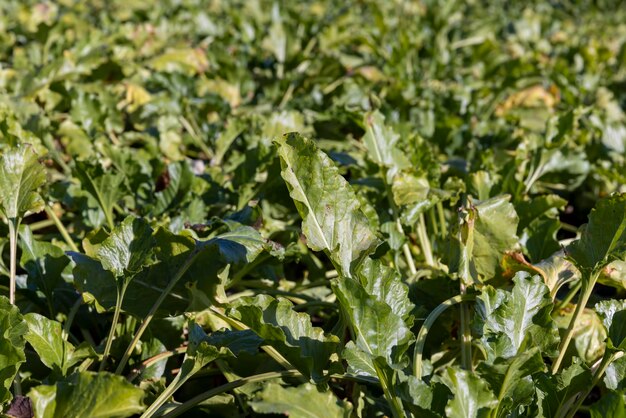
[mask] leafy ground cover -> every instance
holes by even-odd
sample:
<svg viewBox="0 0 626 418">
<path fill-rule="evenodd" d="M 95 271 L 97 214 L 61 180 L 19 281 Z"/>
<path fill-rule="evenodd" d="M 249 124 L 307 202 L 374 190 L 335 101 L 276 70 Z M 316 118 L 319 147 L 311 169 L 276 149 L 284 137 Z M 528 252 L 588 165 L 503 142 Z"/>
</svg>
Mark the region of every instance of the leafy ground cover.
<svg viewBox="0 0 626 418">
<path fill-rule="evenodd" d="M 0 410 L 10 417 L 221 417 L 287 415 L 294 417 L 625 417 L 626 376 L 626 119 L 626 9 L 611 2 L 407 1 L 175 1 L 105 0 L 43 2 L 8 0 L 0 2 L 0 250 Z"/>
</svg>

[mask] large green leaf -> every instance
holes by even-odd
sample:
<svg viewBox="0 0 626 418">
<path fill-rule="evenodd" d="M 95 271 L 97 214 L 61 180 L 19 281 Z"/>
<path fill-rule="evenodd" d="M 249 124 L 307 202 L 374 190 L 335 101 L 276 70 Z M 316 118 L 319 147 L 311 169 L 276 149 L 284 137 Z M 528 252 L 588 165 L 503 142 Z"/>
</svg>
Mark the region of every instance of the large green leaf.
<svg viewBox="0 0 626 418">
<path fill-rule="evenodd" d="M 401 358 L 413 336 L 413 335 L 401 316 L 392 311 L 391 307 L 374 296 L 370 295 L 362 285 L 355 281 L 347 280 L 334 280 L 332 284 L 333 290 L 354 332 L 355 345 L 371 362 L 381 357 L 391 366 L 400 367 Z"/>
<path fill-rule="evenodd" d="M 44 201 L 36 190 L 45 183 L 46 177 L 45 168 L 38 162 L 36 154 L 30 146 L 22 146 L 18 148 L 6 150 L 0 157 L 0 210 L 7 219 L 23 218 L 26 214 L 40 212 L 44 207 Z"/>
<path fill-rule="evenodd" d="M 391 127 L 385 125 L 385 117 L 377 110 L 373 112 L 366 114 L 363 121 L 365 127 L 366 133 L 363 138 L 363 142 L 368 152 L 370 158 L 380 166 L 388 168 L 386 181 L 391 184 L 394 176 L 401 170 L 411 166 L 410 162 L 405 153 L 397 147 L 397 143 L 400 137 Z"/>
<path fill-rule="evenodd" d="M 283 298 L 278 300 L 266 295 L 261 295 L 254 298 L 246 298 L 239 301 L 228 311 L 229 315 L 245 324 L 268 344 L 272 346 L 280 353 L 295 367 L 306 376 L 317 382 L 322 380 L 331 355 L 336 352 L 340 340 L 335 335 L 326 335 L 321 328 L 312 327 L 310 315 L 295 312 L 291 303 Z"/>
<path fill-rule="evenodd" d="M 599 201 L 589 215 L 589 222 L 584 226 L 580 240 L 575 241 L 566 248 L 567 253 L 579 269 L 589 271 L 602 268 L 606 264 L 616 258 L 623 259 L 626 254 L 626 193 L 622 194 L 617 194 Z"/>
<path fill-rule="evenodd" d="M 143 404 L 144 391 L 132 385 L 123 377 L 104 372 L 99 373 L 89 372 L 80 372 L 71 376 L 65 380 L 57 382 L 55 386 L 39 386 L 32 388 L 28 395 L 32 399 L 35 406 L 36 418 L 119 418 L 128 417 L 142 412 L 145 408 Z"/>
<path fill-rule="evenodd" d="M 523 352 L 516 356 L 509 359 L 498 359 L 492 364 L 484 362 L 478 366 L 477 371 L 482 378 L 488 382 L 491 389 L 497 397 L 498 404 L 496 417 L 505 417 L 514 412 L 515 408 L 528 404 L 532 401 L 535 390 L 531 376 L 538 372 L 544 371 L 546 367 L 538 347 L 535 347 Z"/>
<path fill-rule="evenodd" d="M 108 238 L 103 241 L 97 252 L 97 256 L 105 269 L 112 272 L 118 278 L 122 278 L 125 276 L 131 276 L 139 272 L 143 267 L 152 263 L 152 258 L 154 247 L 154 240 L 152 237 L 152 230 L 145 220 L 132 216 L 128 216 L 121 224 L 112 231 Z"/>
<path fill-rule="evenodd" d="M 303 220 L 302 229 L 307 239 L 307 246 L 316 251 L 326 251 L 344 277 L 352 277 L 352 264 L 367 255 L 379 244 L 376 235 L 367 218 L 360 209 L 360 204 L 348 182 L 340 175 L 337 168 L 329 157 L 317 148 L 313 141 L 304 138 L 294 132 L 276 140 L 282 167 L 282 176 L 287 184 L 291 196 Z"/>
<path fill-rule="evenodd" d="M 549 290 L 539 275 L 531 277 L 525 272 L 519 272 L 514 279 L 515 285 L 511 293 L 498 289 L 486 287 L 477 299 L 476 307 L 477 313 L 477 321 L 476 325 L 481 335 L 481 341 L 488 355 L 488 360 L 492 363 L 497 357 L 510 358 L 516 356 L 520 351 L 535 344 L 545 350 L 551 351 L 558 342 L 558 333 L 555 325 L 551 318 L 552 301 L 549 295 Z"/>
<path fill-rule="evenodd" d="M 294 418 L 348 418 L 352 409 L 349 404 L 341 401 L 330 391 L 322 392 L 314 385 L 307 383 L 297 387 L 292 387 L 286 388 L 276 383 L 267 383 L 261 392 L 257 394 L 254 401 L 249 403 L 253 410 L 258 413 L 266 414 L 268 413 L 285 415 Z"/>
<path fill-rule="evenodd" d="M 34 313 L 30 313 L 24 316 L 24 319 L 28 325 L 28 332 L 25 337 L 29 344 L 34 348 L 42 362 L 48 367 L 56 371 L 62 375 L 66 374 L 70 367 L 85 358 L 96 353 L 87 349 L 76 350 L 73 344 L 63 339 L 62 334 L 62 327 L 60 323 L 49 319 L 41 315 Z"/>
<path fill-rule="evenodd" d="M 450 417 L 479 418 L 488 417 L 490 412 L 497 404 L 497 400 L 492 392 L 489 388 L 487 382 L 475 374 L 471 372 L 457 368 L 448 368 L 442 380 L 449 388 L 452 392 L 454 396 L 446 405 L 446 414 Z"/>
<path fill-rule="evenodd" d="M 25 335 L 28 329 L 18 308 L 12 305 L 6 297 L 0 295 L 0 337 L 0 406 L 13 398 L 9 390 L 18 371 L 21 365 L 26 359 L 24 352 L 25 342 Z"/>
</svg>

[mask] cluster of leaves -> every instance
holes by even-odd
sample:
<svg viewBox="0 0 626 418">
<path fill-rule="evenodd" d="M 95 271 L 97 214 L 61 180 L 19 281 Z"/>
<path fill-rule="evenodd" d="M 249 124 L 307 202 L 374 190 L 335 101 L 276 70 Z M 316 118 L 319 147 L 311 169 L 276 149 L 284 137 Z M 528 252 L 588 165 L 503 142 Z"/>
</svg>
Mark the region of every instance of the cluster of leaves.
<svg viewBox="0 0 626 418">
<path fill-rule="evenodd" d="M 0 3 L 0 257 L 0 409 L 8 417 L 248 416 L 339 417 L 624 417 L 626 393 L 626 126 L 626 11 L 606 2 L 410 1 L 350 0 L 339 4 L 331 1 L 67 0 L 52 2 L 6 0 Z"/>
</svg>

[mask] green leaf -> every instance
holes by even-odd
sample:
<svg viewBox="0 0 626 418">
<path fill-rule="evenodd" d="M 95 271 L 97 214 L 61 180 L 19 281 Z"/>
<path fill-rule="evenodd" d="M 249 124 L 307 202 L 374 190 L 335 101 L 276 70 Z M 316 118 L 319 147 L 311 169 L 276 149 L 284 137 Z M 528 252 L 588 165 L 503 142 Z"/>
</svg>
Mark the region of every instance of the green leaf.
<svg viewBox="0 0 626 418">
<path fill-rule="evenodd" d="M 590 370 L 583 364 L 576 362 L 556 375 L 548 374 L 540 374 L 535 378 L 538 410 L 538 418 L 556 418 L 556 414 L 563 403 L 578 393 L 588 390 L 592 380 L 592 376 Z"/>
<path fill-rule="evenodd" d="M 453 399 L 449 400 L 445 408 L 447 416 L 452 417 L 477 418 L 488 417 L 491 410 L 497 405 L 497 401 L 494 395 L 488 386 L 487 382 L 471 372 L 457 368 L 448 368 L 442 379 L 454 395 Z"/>
<path fill-rule="evenodd" d="M 333 290 L 354 332 L 355 344 L 361 351 L 373 361 L 381 357 L 391 366 L 400 367 L 401 358 L 413 338 L 413 334 L 400 316 L 392 311 L 391 307 L 368 293 L 363 286 L 357 282 L 349 280 L 334 280 L 332 284 Z"/>
<path fill-rule="evenodd" d="M 183 161 L 172 163 L 167 166 L 167 185 L 163 190 L 156 192 L 154 196 L 156 201 L 154 209 L 154 213 L 158 215 L 163 213 L 175 206 L 180 205 L 189 193 L 194 179 L 194 175 L 188 163 Z"/>
<path fill-rule="evenodd" d="M 362 375 L 371 377 L 378 378 L 376 370 L 372 362 L 372 358 L 367 354 L 356 346 L 353 341 L 349 341 L 345 346 L 341 356 L 348 363 L 348 372 L 358 375 Z"/>
<path fill-rule="evenodd" d="M 117 283 L 115 277 L 112 272 L 104 269 L 99 261 L 81 253 L 72 252 L 67 253 L 75 264 L 73 268 L 74 283 L 81 292 L 84 300 L 88 302 L 92 302 L 96 303 L 96 308 L 101 311 L 113 308 L 116 304 L 117 292 Z"/>
<path fill-rule="evenodd" d="M 617 194 L 599 201 L 589 215 L 589 222 L 583 228 L 580 240 L 575 241 L 566 247 L 566 252 L 579 269 L 591 271 L 599 269 L 615 258 L 623 259 L 626 254 L 626 193 L 622 194 Z"/>
<path fill-rule="evenodd" d="M 316 251 L 325 250 L 343 277 L 352 277 L 352 264 L 371 253 L 378 244 L 377 236 L 366 217 L 360 209 L 360 204 L 348 182 L 343 178 L 330 158 L 316 147 L 313 141 L 304 138 L 293 132 L 276 141 L 282 167 L 282 176 L 286 183 L 292 198 L 303 220 L 302 229 L 307 239 L 307 246 Z"/>
<path fill-rule="evenodd" d="M 356 276 L 368 294 L 375 297 L 378 301 L 386 303 L 391 309 L 394 314 L 400 317 L 408 323 L 406 324 L 412 324 L 412 318 L 409 318 L 414 306 L 410 301 L 408 297 L 408 288 L 406 284 L 402 282 L 400 275 L 395 269 L 386 266 L 379 260 L 374 260 L 368 257 L 359 266 L 356 271 Z"/>
<path fill-rule="evenodd" d="M 589 410 L 591 418 L 620 418 L 626 416 L 626 400 L 624 394 L 620 392 L 610 392 L 601 396 L 600 400 L 592 405 Z"/>
<path fill-rule="evenodd" d="M 626 350 L 626 300 L 607 300 L 599 302 L 595 305 L 595 309 L 602 318 L 604 326 L 605 326 L 608 332 L 608 338 L 607 347 L 611 349 Z"/>
<path fill-rule="evenodd" d="M 336 418 L 348 418 L 352 409 L 349 404 L 339 400 L 331 391 L 322 392 L 314 385 L 306 383 L 297 387 L 290 387 L 286 388 L 276 383 L 267 383 L 262 390 L 249 404 L 256 413 L 266 414 L 271 413 L 276 414 L 280 414 L 294 418 L 317 418 L 321 417 Z"/>
<path fill-rule="evenodd" d="M 558 333 L 555 325 L 551 318 L 552 301 L 549 295 L 549 290 L 539 275 L 531 277 L 525 272 L 519 272 L 513 280 L 515 285 L 511 293 L 486 287 L 477 299 L 476 308 L 477 314 L 476 325 L 480 334 L 482 343 L 488 355 L 488 361 L 493 362 L 497 357 L 510 358 L 515 356 L 522 350 L 536 344 L 544 350 L 551 351 L 558 342 Z"/>
<path fill-rule="evenodd" d="M 606 370 L 604 378 L 604 382 L 607 388 L 613 390 L 620 390 L 622 391 L 626 389 L 626 356 L 623 356 L 610 363 Z"/>
<path fill-rule="evenodd" d="M 0 380 L 2 384 L 0 387 L 0 406 L 11 400 L 12 396 L 9 390 L 20 367 L 21 363 L 25 362 L 26 358 L 24 353 L 25 341 L 24 337 L 28 330 L 27 325 L 24 320 L 17 307 L 12 305 L 6 297 L 0 295 L 0 337 Z"/>
<path fill-rule="evenodd" d="M 20 263 L 28 274 L 28 278 L 36 284 L 37 288 L 44 292 L 47 298 L 51 300 L 53 290 L 63 283 L 62 273 L 70 261 L 62 249 L 53 244 L 48 242 L 35 240 L 29 227 L 25 226 L 20 229 L 21 246 L 20 247 L 22 251 Z"/>
<path fill-rule="evenodd" d="M 34 313 L 30 313 L 24 316 L 24 319 L 28 325 L 28 332 L 25 337 L 27 341 L 35 350 L 39 356 L 40 360 L 49 368 L 54 370 L 64 376 L 72 366 L 92 354 L 87 350 L 82 350 L 76 351 L 74 345 L 62 339 L 62 327 L 60 323 L 49 319 L 41 315 Z"/>
<path fill-rule="evenodd" d="M 144 396 L 144 391 L 130 384 L 124 377 L 104 372 L 99 373 L 89 372 L 80 372 L 71 376 L 65 380 L 57 382 L 55 386 L 39 386 L 32 388 L 28 395 L 33 400 L 37 418 L 122 418 L 131 416 L 142 412 L 145 408 L 142 401 Z"/>
<path fill-rule="evenodd" d="M 492 198 L 488 200 L 471 202 L 468 208 L 463 212 L 465 220 L 460 226 L 463 238 L 467 240 L 471 238 L 471 242 L 461 242 L 459 238 L 454 238 L 451 243 L 450 267 L 452 271 L 458 271 L 460 275 L 467 268 L 472 277 L 477 275 L 485 279 L 491 279 L 499 268 L 505 252 L 512 250 L 518 241 L 516 234 L 518 218 L 513 206 L 509 201 L 511 196 L 505 195 Z"/>
<path fill-rule="evenodd" d="M 114 228 L 113 207 L 121 198 L 125 190 L 122 186 L 124 182 L 124 178 L 123 173 L 116 172 L 110 169 L 105 172 L 99 164 L 94 165 L 84 162 L 77 162 L 75 168 L 74 174 L 81 183 L 81 188 L 87 192 L 97 201 L 100 208 L 104 214 L 109 227 Z"/>
<path fill-rule="evenodd" d="M 120 225 L 113 230 L 108 238 L 103 241 L 97 252 L 98 258 L 106 270 L 110 271 L 118 278 L 138 273 L 143 267 L 152 263 L 151 257 L 153 253 L 154 241 L 152 237 L 152 230 L 144 219 L 128 216 Z"/>
<path fill-rule="evenodd" d="M 477 217 L 475 223 L 473 256 L 473 260 L 477 273 L 487 278 L 493 277 L 502 259 L 504 252 L 512 249 L 518 240 L 516 234 L 518 218 L 513 206 L 509 201 L 510 196 L 499 196 L 476 204 Z"/>
<path fill-rule="evenodd" d="M 45 203 L 37 191 L 46 181 L 46 175 L 44 167 L 38 162 L 37 157 L 32 148 L 28 146 L 22 146 L 18 148 L 6 150 L 0 157 L 0 212 L 8 219 L 16 219 L 21 218 L 30 213 L 36 213 L 43 210 Z"/>
<path fill-rule="evenodd" d="M 585 308 L 576 322 L 573 329 L 573 338 L 576 351 L 571 353 L 584 360 L 586 364 L 591 364 L 603 355 L 605 348 L 605 342 L 607 335 L 605 328 L 599 316 L 593 309 Z M 556 325 L 565 332 L 572 318 L 574 311 L 574 306 L 570 305 L 565 309 L 560 310 L 554 318 Z"/>
<path fill-rule="evenodd" d="M 483 361 L 477 368 L 477 371 L 482 378 L 488 382 L 490 388 L 497 396 L 498 405 L 497 408 L 498 413 L 495 417 L 506 417 L 520 406 L 531 404 L 535 390 L 531 376 L 546 369 L 539 347 L 535 347 L 509 359 L 498 359 L 492 364 Z"/>
<path fill-rule="evenodd" d="M 377 110 L 365 115 L 363 122 L 366 132 L 363 138 L 363 142 L 369 154 L 369 157 L 380 166 L 388 168 L 386 181 L 389 185 L 393 182 L 393 178 L 398 172 L 411 166 L 406 154 L 397 147 L 397 143 L 400 137 L 391 127 L 385 125 L 385 117 Z"/>
<path fill-rule="evenodd" d="M 282 355 L 296 368 L 306 376 L 317 382 L 322 380 L 331 355 L 336 352 L 340 340 L 332 334 L 327 336 L 321 328 L 312 326 L 310 315 L 295 312 L 291 303 L 284 299 L 275 299 L 266 295 L 260 295 L 254 298 L 243 298 L 228 310 L 228 315 L 240 321 L 246 325 L 268 344 L 275 348 Z"/>
</svg>

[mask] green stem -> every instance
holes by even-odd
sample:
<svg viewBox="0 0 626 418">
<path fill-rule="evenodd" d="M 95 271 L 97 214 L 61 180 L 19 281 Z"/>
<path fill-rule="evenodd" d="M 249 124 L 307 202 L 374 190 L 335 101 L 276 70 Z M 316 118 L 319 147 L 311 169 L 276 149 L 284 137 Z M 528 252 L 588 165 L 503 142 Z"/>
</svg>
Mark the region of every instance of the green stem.
<svg viewBox="0 0 626 418">
<path fill-rule="evenodd" d="M 420 213 L 418 221 L 417 230 L 418 237 L 423 254 L 424 252 L 425 261 L 428 266 L 434 266 L 434 260 L 431 247 L 430 241 L 427 233 L 425 221 L 423 213 Z"/>
<path fill-rule="evenodd" d="M 414 352 L 414 375 L 421 380 L 422 375 L 423 351 L 427 335 L 430 329 L 440 315 L 450 307 L 465 301 L 471 301 L 475 300 L 475 295 L 458 295 L 443 302 L 434 309 L 428 316 L 420 329 L 416 338 L 416 342 Z"/>
<path fill-rule="evenodd" d="M 113 318 L 111 327 L 106 342 L 102 360 L 99 367 L 99 371 L 103 371 L 105 368 L 107 359 L 111 348 L 112 342 L 114 338 L 117 324 L 119 319 L 120 314 L 123 300 L 127 286 L 127 283 L 124 283 L 121 289 L 118 289 L 117 293 L 116 304 Z"/>
<path fill-rule="evenodd" d="M 235 389 L 249 383 L 260 382 L 273 379 L 291 377 L 296 377 L 301 376 L 301 373 L 296 370 L 287 370 L 285 371 L 264 373 L 235 380 L 200 394 L 188 400 L 163 416 L 163 418 L 171 418 L 179 416 L 192 408 L 199 403 L 218 395 Z M 146 418 L 150 416 L 143 417 L 141 418 Z"/>
<path fill-rule="evenodd" d="M 8 220 L 9 231 L 10 251 L 10 289 L 9 293 L 10 299 L 10 303 L 14 305 L 15 303 L 16 281 L 17 252 L 17 232 L 19 228 L 20 220 L 19 218 L 12 218 Z"/>
<path fill-rule="evenodd" d="M 470 312 L 468 304 L 462 304 L 460 309 L 461 331 L 461 368 L 472 371 L 471 333 L 470 326 Z M 466 288 L 462 283 L 461 288 L 461 296 L 466 296 Z"/>
<path fill-rule="evenodd" d="M 570 289 L 563 300 L 560 301 L 554 310 L 556 312 L 558 312 L 565 308 L 571 301 L 581 288 L 582 284 L 582 280 L 580 280 L 574 284 Z"/>
<path fill-rule="evenodd" d="M 143 413 L 140 418 L 147 418 L 152 417 L 165 402 L 184 384 L 188 377 L 184 379 L 181 379 L 181 374 L 178 374 L 167 387 L 151 405 Z"/>
<path fill-rule="evenodd" d="M 447 233 L 447 226 L 443 204 L 439 201 L 436 205 L 438 215 L 439 219 L 439 223 L 440 227 L 441 237 L 446 237 Z"/>
<path fill-rule="evenodd" d="M 54 225 L 54 221 L 50 219 L 39 221 L 28 224 L 29 229 L 33 232 L 35 232 L 41 229 L 44 229 Z"/>
<path fill-rule="evenodd" d="M 65 341 L 68 338 L 70 329 L 74 319 L 79 309 L 83 302 L 82 294 L 81 294 L 73 305 L 68 314 L 67 319 L 63 327 L 62 333 L 62 337 Z"/>
<path fill-rule="evenodd" d="M 117 374 L 121 374 L 135 347 L 161 305 L 172 290 L 187 271 L 196 259 L 201 250 L 195 248 L 173 278 L 159 295 L 158 299 L 154 303 L 135 334 L 133 339 L 127 348 L 115 372 Z"/>
<path fill-rule="evenodd" d="M 46 213 L 52 220 L 56 226 L 59 232 L 73 252 L 79 252 L 79 250 L 65 227 L 57 216 L 54 212 L 50 207 L 46 205 L 45 208 Z"/>
<path fill-rule="evenodd" d="M 135 369 L 127 376 L 127 381 L 131 382 L 144 370 L 154 364 L 175 355 L 181 354 L 186 352 L 188 348 L 187 346 L 182 346 L 172 350 L 160 353 L 143 361 L 139 367 Z"/>
<path fill-rule="evenodd" d="M 583 293 L 581 295 L 566 332 L 565 337 L 561 342 L 559 349 L 559 354 L 554 364 L 553 363 L 552 373 L 556 374 L 560 367 L 572 338 L 574 329 L 592 293 L 594 287 L 599 275 L 598 273 L 591 273 L 590 275 L 589 282 L 584 282 L 585 278 L 580 278 L 583 282 L 582 289 Z"/>
<path fill-rule="evenodd" d="M 385 397 L 387 401 L 391 408 L 392 414 L 394 418 L 405 418 L 406 416 L 402 404 L 400 400 L 390 389 L 387 377 L 374 360 L 373 365 L 375 369 L 382 389 Z"/>
</svg>

